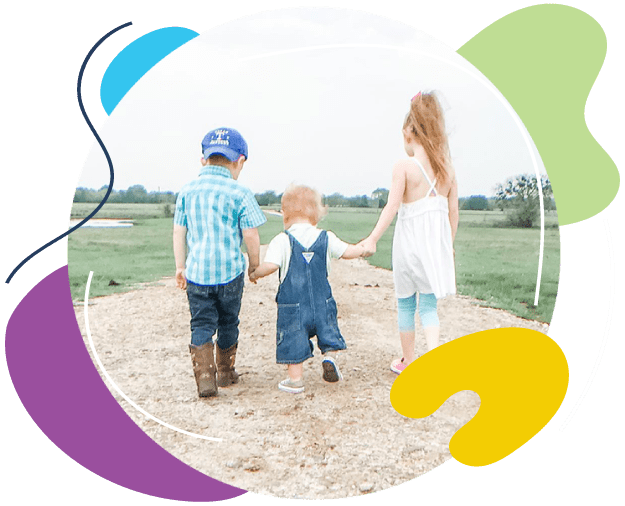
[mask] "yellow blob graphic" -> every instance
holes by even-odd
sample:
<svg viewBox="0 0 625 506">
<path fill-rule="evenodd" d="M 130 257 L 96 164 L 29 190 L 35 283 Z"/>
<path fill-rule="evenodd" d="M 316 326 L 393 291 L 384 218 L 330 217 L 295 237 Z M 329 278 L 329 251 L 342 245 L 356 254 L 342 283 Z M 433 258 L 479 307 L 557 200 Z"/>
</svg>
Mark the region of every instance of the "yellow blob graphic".
<svg viewBox="0 0 625 506">
<path fill-rule="evenodd" d="M 390 395 L 392 405 L 402 415 L 412 418 L 423 418 L 433 414 L 451 395 L 464 390 L 472 390 L 481 397 L 479 412 L 450 439 L 449 449 L 453 457 L 461 463 L 472 466 L 484 466 L 501 460 L 527 442 L 544 427 L 557 411 L 563 400 L 568 386 L 568 364 L 559 346 L 546 335 L 533 330 L 517 328 L 504 328 L 483 331 L 468 335 L 440 346 L 421 357 L 404 370 L 394 383 Z"/>
</svg>

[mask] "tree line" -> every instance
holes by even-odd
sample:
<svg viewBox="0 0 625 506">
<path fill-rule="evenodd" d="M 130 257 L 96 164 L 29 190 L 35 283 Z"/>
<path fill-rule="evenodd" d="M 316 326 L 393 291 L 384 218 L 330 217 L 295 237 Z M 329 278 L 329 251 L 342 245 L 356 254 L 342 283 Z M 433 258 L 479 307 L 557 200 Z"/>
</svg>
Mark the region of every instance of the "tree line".
<svg viewBox="0 0 625 506">
<path fill-rule="evenodd" d="M 143 185 L 134 185 L 125 190 L 117 190 L 113 189 L 107 201 L 109 203 L 147 203 L 156 204 L 160 203 L 171 204 L 175 204 L 177 194 L 170 191 L 163 192 L 157 191 L 148 192 Z M 73 202 L 78 203 L 99 203 L 105 197 L 108 187 L 106 184 L 97 190 L 81 187 L 77 188 L 74 197 Z"/>
<path fill-rule="evenodd" d="M 360 195 L 349 197 L 343 195 L 339 193 L 335 193 L 323 196 L 323 204 L 330 207 L 347 207 L 360 208 L 367 207 L 382 208 L 387 204 L 389 190 L 382 188 L 378 188 L 373 192 L 371 196 L 365 195 Z M 273 191 L 265 191 L 267 192 L 255 195 L 256 199 L 260 206 L 265 206 L 280 205 L 282 194 L 277 194 Z"/>
<path fill-rule="evenodd" d="M 125 190 L 113 190 L 108 198 L 107 203 L 127 203 L 176 204 L 177 193 L 169 191 L 164 192 L 156 191 L 148 192 L 143 185 L 134 185 Z M 339 193 L 324 196 L 324 204 L 331 207 L 371 207 L 380 208 L 385 206 L 388 198 L 388 190 L 378 187 L 371 196 L 362 195 L 347 197 Z M 77 188 L 72 202 L 79 203 L 99 203 L 106 194 L 108 186 L 103 186 L 98 190 L 81 187 Z M 267 191 L 263 193 L 254 194 L 259 206 L 265 206 L 280 205 L 282 194 L 277 194 L 273 191 Z"/>
<path fill-rule="evenodd" d="M 540 180 L 533 174 L 522 174 L 510 178 L 495 188 L 495 195 L 489 198 L 484 195 L 475 195 L 459 198 L 459 209 L 485 211 L 498 209 L 506 214 L 507 224 L 513 227 L 532 227 L 540 215 L 540 194 L 542 188 L 543 203 L 546 211 L 555 210 L 555 205 L 551 184 L 547 176 L 541 176 Z M 161 192 L 157 191 L 148 192 L 143 185 L 134 185 L 125 190 L 113 190 L 107 201 L 111 203 L 143 203 L 166 204 L 166 215 L 171 214 L 171 205 L 175 204 L 178 195 L 170 191 Z M 387 204 L 389 189 L 378 188 L 369 195 L 359 195 L 348 197 L 338 193 L 323 196 L 324 204 L 329 207 L 382 208 Z M 108 187 L 104 186 L 97 190 L 80 187 L 75 192 L 74 203 L 99 203 L 104 197 Z M 273 190 L 254 195 L 260 206 L 280 205 L 282 194 L 276 194 Z"/>
<path fill-rule="evenodd" d="M 543 206 L 546 211 L 551 211 L 556 209 L 551 183 L 547 176 L 541 176 L 539 180 L 535 174 L 522 174 L 510 178 L 505 182 L 497 186 L 495 190 L 495 197 L 498 207 L 502 212 L 506 212 L 508 225 L 512 227 L 531 228 L 540 216 L 540 198 L 542 193 Z"/>
</svg>

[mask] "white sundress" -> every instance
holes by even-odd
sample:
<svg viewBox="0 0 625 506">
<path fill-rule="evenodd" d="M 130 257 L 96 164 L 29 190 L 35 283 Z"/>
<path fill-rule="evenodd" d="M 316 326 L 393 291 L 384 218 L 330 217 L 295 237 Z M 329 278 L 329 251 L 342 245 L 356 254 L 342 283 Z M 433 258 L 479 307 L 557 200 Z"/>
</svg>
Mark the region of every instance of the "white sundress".
<svg viewBox="0 0 625 506">
<path fill-rule="evenodd" d="M 436 179 L 432 182 L 419 161 L 415 158 L 411 158 L 420 168 L 430 187 L 425 197 L 408 204 L 401 204 L 398 214 L 393 240 L 392 255 L 392 266 L 396 295 L 399 299 L 409 297 L 417 292 L 424 293 L 432 293 L 439 299 L 456 293 L 455 269 L 448 201 L 446 197 L 440 196 L 436 190 Z"/>
</svg>

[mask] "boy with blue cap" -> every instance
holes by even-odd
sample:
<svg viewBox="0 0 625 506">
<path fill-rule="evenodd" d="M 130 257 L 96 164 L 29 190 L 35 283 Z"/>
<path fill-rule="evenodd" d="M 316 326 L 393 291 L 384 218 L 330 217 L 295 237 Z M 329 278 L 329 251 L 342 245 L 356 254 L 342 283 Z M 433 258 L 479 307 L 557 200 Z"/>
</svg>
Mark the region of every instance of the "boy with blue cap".
<svg viewBox="0 0 625 506">
<path fill-rule="evenodd" d="M 248 272 L 252 272 L 259 264 L 260 241 L 257 227 L 265 223 L 266 219 L 251 191 L 236 181 L 248 156 L 247 143 L 236 129 L 220 128 L 207 133 L 202 142 L 202 168 L 198 178 L 183 186 L 177 198 L 174 220 L 173 242 L 176 265 L 176 283 L 179 288 L 186 289 L 191 315 L 191 340 L 190 349 L 199 397 L 217 396 L 218 386 L 224 387 L 238 382 L 238 374 L 234 367 L 239 334 L 238 325 L 244 281 L 245 261 L 241 248 L 242 240 L 246 245 L 249 258 Z M 212 340 L 217 332 L 216 349 Z"/>
</svg>

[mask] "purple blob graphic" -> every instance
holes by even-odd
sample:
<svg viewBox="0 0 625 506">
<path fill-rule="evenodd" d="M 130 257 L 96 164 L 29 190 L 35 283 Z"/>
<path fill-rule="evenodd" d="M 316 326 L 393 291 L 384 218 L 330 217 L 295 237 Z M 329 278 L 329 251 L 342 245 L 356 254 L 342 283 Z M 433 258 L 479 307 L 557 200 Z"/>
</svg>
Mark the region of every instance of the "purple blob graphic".
<svg viewBox="0 0 625 506">
<path fill-rule="evenodd" d="M 49 275 L 30 291 L 13 313 L 7 327 L 6 338 L 6 354 L 9 371 L 17 393 L 30 415 L 47 437 L 69 456 L 86 468 L 106 479 L 132 490 L 162 498 L 184 501 L 217 501 L 237 497 L 246 491 L 225 484 L 203 474 L 173 457 L 145 434 L 128 416 L 110 393 L 100 377 L 87 351 L 75 317 L 66 266 Z"/>
</svg>

